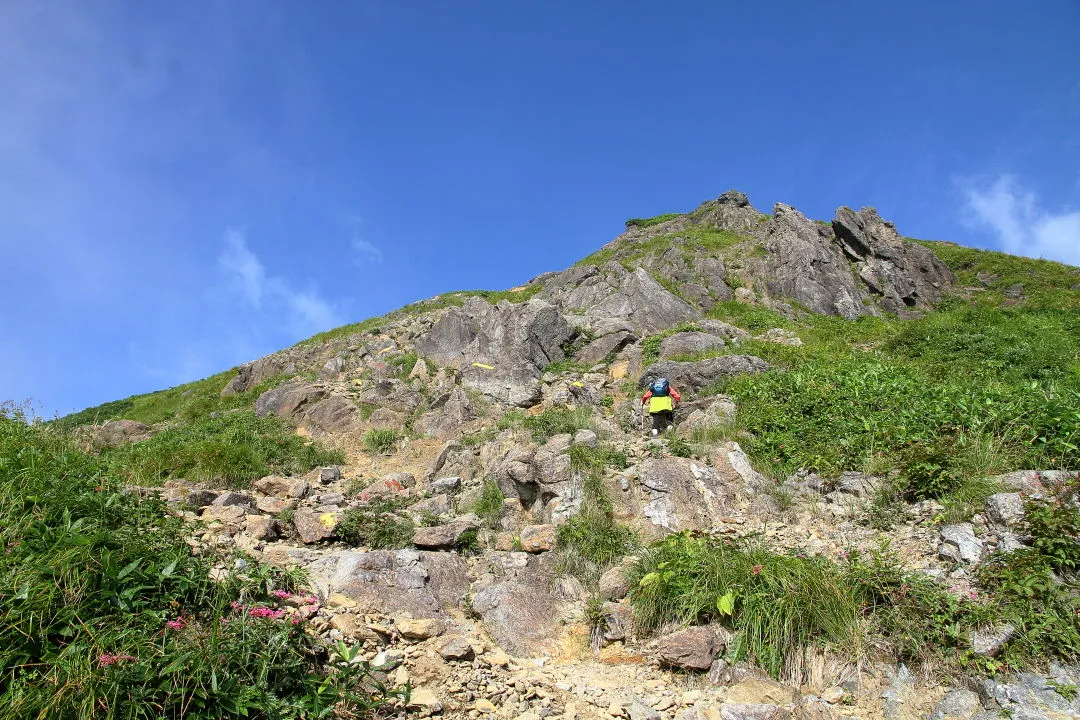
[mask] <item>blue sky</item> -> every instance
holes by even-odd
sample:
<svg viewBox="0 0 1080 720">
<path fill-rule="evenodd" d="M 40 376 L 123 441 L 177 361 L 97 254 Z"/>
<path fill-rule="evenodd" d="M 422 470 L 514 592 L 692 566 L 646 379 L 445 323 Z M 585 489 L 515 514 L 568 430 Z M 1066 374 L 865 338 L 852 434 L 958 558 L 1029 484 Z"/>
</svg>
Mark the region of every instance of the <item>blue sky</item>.
<svg viewBox="0 0 1080 720">
<path fill-rule="evenodd" d="M 368 317 L 449 289 L 508 288 L 544 271 L 563 268 L 618 235 L 625 218 L 686 210 L 733 187 L 745 191 L 760 210 L 786 201 L 813 217 L 830 218 L 838 206 L 874 205 L 905 234 L 1080 263 L 1080 6 L 1074 0 L 882 3 L 554 1 L 275 2 L 231 0 L 160 3 L 0 0 L 0 259 L 6 293 L 0 317 L 0 399 L 32 400 L 46 416 L 197 379 L 271 352 L 321 330 Z"/>
</svg>

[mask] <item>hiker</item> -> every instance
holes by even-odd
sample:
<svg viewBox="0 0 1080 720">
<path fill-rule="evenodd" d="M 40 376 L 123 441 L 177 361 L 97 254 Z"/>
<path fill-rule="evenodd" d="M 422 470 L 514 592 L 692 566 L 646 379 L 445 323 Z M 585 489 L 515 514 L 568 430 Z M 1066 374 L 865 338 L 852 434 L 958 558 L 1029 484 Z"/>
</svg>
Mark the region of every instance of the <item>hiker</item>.
<svg viewBox="0 0 1080 720">
<path fill-rule="evenodd" d="M 642 398 L 642 406 L 649 403 L 649 412 L 652 418 L 652 435 L 657 436 L 661 430 L 669 429 L 673 427 L 674 410 L 680 402 L 680 396 L 676 389 L 672 387 L 666 378 L 657 378 L 651 385 L 649 389 Z"/>
</svg>

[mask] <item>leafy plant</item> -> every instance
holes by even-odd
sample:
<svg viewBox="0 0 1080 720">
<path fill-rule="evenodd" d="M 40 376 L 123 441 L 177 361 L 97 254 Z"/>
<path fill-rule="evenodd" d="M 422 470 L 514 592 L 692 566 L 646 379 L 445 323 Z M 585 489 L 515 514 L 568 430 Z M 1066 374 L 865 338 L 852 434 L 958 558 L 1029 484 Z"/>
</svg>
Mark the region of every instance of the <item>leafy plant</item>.
<svg viewBox="0 0 1080 720">
<path fill-rule="evenodd" d="M 1032 547 L 1045 559 L 1056 572 L 1075 573 L 1080 566 L 1080 510 L 1069 492 L 1049 500 L 1034 499 L 1026 503 L 1021 529 L 1022 533 L 1031 537 Z"/>
</svg>

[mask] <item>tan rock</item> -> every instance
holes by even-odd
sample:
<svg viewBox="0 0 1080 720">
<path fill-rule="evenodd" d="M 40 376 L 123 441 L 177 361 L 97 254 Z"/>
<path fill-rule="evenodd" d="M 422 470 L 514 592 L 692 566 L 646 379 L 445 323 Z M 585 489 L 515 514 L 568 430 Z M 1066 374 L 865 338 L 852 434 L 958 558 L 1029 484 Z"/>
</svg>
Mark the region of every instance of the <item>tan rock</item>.
<svg viewBox="0 0 1080 720">
<path fill-rule="evenodd" d="M 200 517 L 203 521 L 208 523 L 217 521 L 227 525 L 237 526 L 242 522 L 245 517 L 246 513 L 244 508 L 239 506 L 218 506 L 212 505 L 203 508 Z"/>
<path fill-rule="evenodd" d="M 256 540 L 267 540 L 274 539 L 278 534 L 277 522 L 274 518 L 263 515 L 246 515 L 246 533 Z"/>
<path fill-rule="evenodd" d="M 353 599 L 340 593 L 332 593 L 327 600 L 327 604 L 331 607 L 353 609 L 358 607 L 358 603 Z"/>
<path fill-rule="evenodd" d="M 434 619 L 421 619 L 401 618 L 395 620 L 395 625 L 399 633 L 404 637 L 415 640 L 423 640 L 440 635 L 444 630 L 444 626 L 442 622 Z"/>
<path fill-rule="evenodd" d="M 297 501 L 293 499 L 284 499 L 276 497 L 266 496 L 261 496 L 256 499 L 256 508 L 262 512 L 271 515 L 277 515 L 287 510 L 291 510 L 297 508 Z"/>
<path fill-rule="evenodd" d="M 535 553 L 554 550 L 557 544 L 556 529 L 554 525 L 534 525 L 523 527 L 519 535 L 521 544 L 523 551 Z"/>
<path fill-rule="evenodd" d="M 409 709 L 424 710 L 428 710 L 432 712 L 441 712 L 443 706 L 436 693 L 432 688 L 425 686 L 417 686 L 412 689 L 408 705 Z"/>
<path fill-rule="evenodd" d="M 310 544 L 333 537 L 337 526 L 341 518 L 341 512 L 330 512 L 320 513 L 305 509 L 295 511 L 293 518 L 294 526 L 302 542 Z"/>
<path fill-rule="evenodd" d="M 725 698 L 725 703 L 744 704 L 792 705 L 795 701 L 795 690 L 791 687 L 769 680 L 752 678 L 744 680 L 733 685 L 729 688 Z"/>
<path fill-rule="evenodd" d="M 465 660 L 473 657 L 474 651 L 471 644 L 463 637 L 455 635 L 450 635 L 442 638 L 436 643 L 435 648 L 439 655 L 445 659 L 452 660 Z"/>
<path fill-rule="evenodd" d="M 485 699 L 477 699 L 474 706 L 477 711 L 483 713 L 494 713 L 497 711 L 497 707 L 491 702 Z"/>
<path fill-rule="evenodd" d="M 297 478 L 288 478 L 276 476 L 268 476 L 254 482 L 252 487 L 261 493 L 282 498 L 292 498 L 299 499 L 305 497 L 309 491 L 309 485 L 305 480 Z"/>
</svg>

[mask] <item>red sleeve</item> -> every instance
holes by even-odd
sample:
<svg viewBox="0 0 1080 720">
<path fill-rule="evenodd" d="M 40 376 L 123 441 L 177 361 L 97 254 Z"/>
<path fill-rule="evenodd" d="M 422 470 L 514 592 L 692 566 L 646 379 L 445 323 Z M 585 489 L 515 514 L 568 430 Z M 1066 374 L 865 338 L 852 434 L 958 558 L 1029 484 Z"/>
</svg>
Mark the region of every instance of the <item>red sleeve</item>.
<svg viewBox="0 0 1080 720">
<path fill-rule="evenodd" d="M 674 388 L 670 388 L 669 392 L 672 397 L 674 402 L 677 403 L 681 401 L 681 398 L 678 392 Z"/>
<path fill-rule="evenodd" d="M 651 396 L 652 396 L 652 392 L 650 388 L 645 394 L 642 398 L 641 402 L 643 404 L 648 401 Z"/>
</svg>

